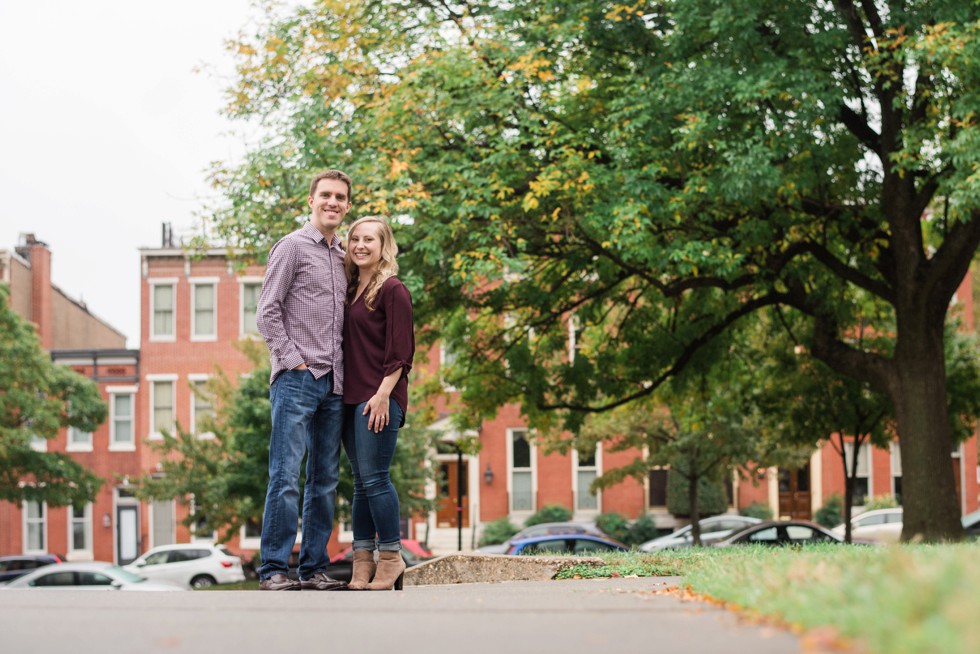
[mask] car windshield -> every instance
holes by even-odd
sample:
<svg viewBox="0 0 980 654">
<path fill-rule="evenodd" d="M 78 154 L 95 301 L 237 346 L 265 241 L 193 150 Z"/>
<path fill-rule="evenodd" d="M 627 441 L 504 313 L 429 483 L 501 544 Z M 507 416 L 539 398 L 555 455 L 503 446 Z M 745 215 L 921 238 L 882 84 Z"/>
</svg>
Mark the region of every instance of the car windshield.
<svg viewBox="0 0 980 654">
<path fill-rule="evenodd" d="M 118 566 L 106 567 L 105 571 L 124 581 L 132 583 L 138 583 L 146 581 L 146 578 L 132 573 Z"/>
</svg>

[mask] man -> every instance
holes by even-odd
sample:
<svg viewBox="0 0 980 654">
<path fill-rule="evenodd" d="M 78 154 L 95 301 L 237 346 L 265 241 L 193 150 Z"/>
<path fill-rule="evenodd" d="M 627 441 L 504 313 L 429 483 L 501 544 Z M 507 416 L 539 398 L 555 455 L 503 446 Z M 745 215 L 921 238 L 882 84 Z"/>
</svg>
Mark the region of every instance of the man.
<svg viewBox="0 0 980 654">
<path fill-rule="evenodd" d="M 312 212 L 309 221 L 300 229 L 280 239 L 271 250 L 257 311 L 257 327 L 269 346 L 272 369 L 270 392 L 272 427 L 270 442 L 270 477 L 262 526 L 259 576 L 261 590 L 344 590 L 347 584 L 330 578 L 324 571 L 329 562 L 326 548 L 332 529 L 339 466 L 343 413 L 343 381 L 342 336 L 346 284 L 341 243 L 336 233 L 351 205 L 351 179 L 339 170 L 328 170 L 313 177 L 308 202 Z M 298 520 L 299 470 L 304 453 L 308 454 L 304 495 L 298 582 L 288 578 L 288 562 L 296 537 Z"/>
</svg>

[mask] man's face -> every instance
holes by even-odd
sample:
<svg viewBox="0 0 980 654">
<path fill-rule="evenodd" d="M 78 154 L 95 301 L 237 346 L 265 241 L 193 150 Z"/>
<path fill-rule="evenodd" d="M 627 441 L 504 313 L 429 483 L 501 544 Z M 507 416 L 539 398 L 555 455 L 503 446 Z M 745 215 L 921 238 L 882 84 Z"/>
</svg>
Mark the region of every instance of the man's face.
<svg viewBox="0 0 980 654">
<path fill-rule="evenodd" d="M 308 198 L 308 203 L 312 211 L 311 221 L 324 235 L 333 234 L 341 224 L 345 216 L 351 207 L 346 184 L 343 180 L 335 179 L 320 179 L 317 184 L 314 195 Z"/>
</svg>

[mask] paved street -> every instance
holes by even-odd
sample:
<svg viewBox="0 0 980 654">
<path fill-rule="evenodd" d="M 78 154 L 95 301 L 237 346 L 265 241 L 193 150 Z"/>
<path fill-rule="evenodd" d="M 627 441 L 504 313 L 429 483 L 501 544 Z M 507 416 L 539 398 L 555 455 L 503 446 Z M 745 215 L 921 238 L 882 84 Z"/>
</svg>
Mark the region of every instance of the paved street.
<svg viewBox="0 0 980 654">
<path fill-rule="evenodd" d="M 663 651 L 672 654 L 716 652 L 755 654 L 800 652 L 799 638 L 784 631 L 740 622 L 732 613 L 700 603 L 683 603 L 672 597 L 653 593 L 671 580 L 642 578 L 406 587 L 404 592 L 301 592 L 281 593 L 230 591 L 160 593 L 60 591 L 0 591 L 0 631 L 3 651 L 13 654 L 53 653 L 94 654 L 176 652 L 263 654 L 287 652 L 414 653 L 596 653 L 613 654 Z"/>
</svg>

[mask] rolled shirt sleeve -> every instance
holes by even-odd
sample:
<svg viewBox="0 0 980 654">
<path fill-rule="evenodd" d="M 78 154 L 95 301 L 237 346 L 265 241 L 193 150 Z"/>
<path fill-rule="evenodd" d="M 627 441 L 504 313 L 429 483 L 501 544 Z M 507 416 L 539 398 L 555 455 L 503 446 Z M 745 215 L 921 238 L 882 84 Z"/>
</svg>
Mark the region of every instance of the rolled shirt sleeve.
<svg viewBox="0 0 980 654">
<path fill-rule="evenodd" d="M 391 284 L 385 297 L 386 331 L 385 348 L 383 368 L 383 376 L 385 377 L 402 368 L 402 376 L 407 377 L 412 368 L 415 347 L 412 302 L 410 293 L 404 284 L 400 283 Z"/>
</svg>

